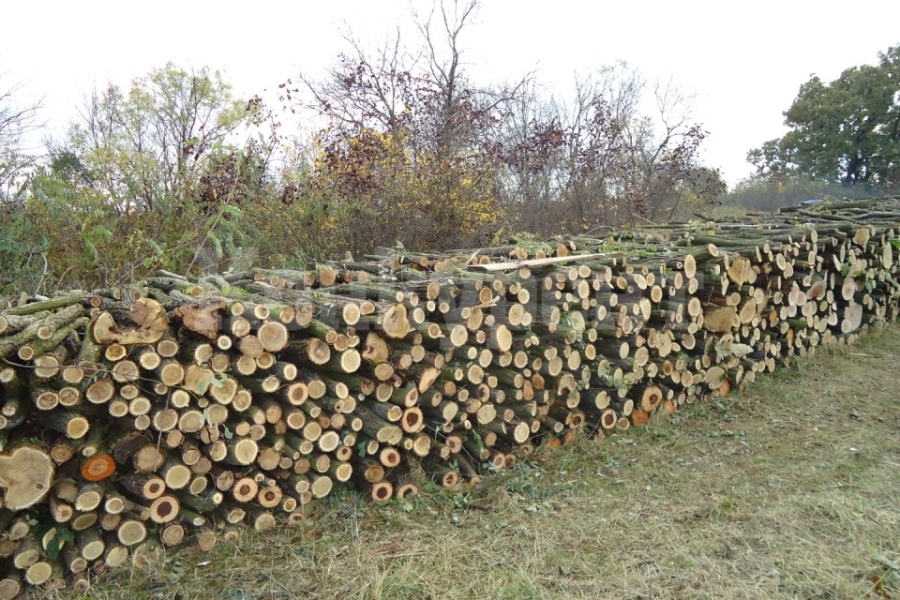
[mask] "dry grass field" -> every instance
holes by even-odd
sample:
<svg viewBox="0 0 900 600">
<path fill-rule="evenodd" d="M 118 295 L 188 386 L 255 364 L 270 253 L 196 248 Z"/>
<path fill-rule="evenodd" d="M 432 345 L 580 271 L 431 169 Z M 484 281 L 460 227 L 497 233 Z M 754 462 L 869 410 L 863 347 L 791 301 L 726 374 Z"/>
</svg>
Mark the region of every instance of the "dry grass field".
<svg viewBox="0 0 900 600">
<path fill-rule="evenodd" d="M 236 543 L 221 542 L 207 555 L 187 549 L 164 556 L 158 564 L 145 569 L 124 569 L 101 577 L 85 597 L 68 591 L 49 594 L 57 598 L 212 599 L 518 599 L 782 598 L 815 599 L 900 598 L 900 326 L 869 334 L 858 345 L 820 352 L 770 376 L 760 377 L 748 392 L 696 405 L 599 443 L 584 439 L 564 448 L 542 450 L 471 489 L 447 493 L 427 484 L 419 496 L 374 507 L 350 491 L 335 495 L 299 528 L 264 535 L 245 531 Z"/>
</svg>

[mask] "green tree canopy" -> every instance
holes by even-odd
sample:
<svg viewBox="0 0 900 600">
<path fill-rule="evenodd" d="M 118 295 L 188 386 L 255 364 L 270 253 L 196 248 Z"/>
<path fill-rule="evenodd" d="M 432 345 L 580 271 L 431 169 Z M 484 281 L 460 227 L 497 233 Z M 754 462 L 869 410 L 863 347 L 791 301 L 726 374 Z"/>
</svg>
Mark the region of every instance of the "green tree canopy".
<svg viewBox="0 0 900 600">
<path fill-rule="evenodd" d="M 170 63 L 160 69 L 154 69 L 149 75 L 135 79 L 127 92 L 110 83 L 103 91 L 95 90 L 87 100 L 79 120 L 72 125 L 63 147 L 54 149 L 53 153 L 86 174 L 93 188 L 102 193 L 122 211 L 151 210 L 166 199 L 190 196 L 204 166 L 218 154 L 235 149 L 227 139 L 252 119 L 253 103 L 233 98 L 230 85 L 217 73 L 204 68 L 198 71 L 188 71 Z"/>
<path fill-rule="evenodd" d="M 797 173 L 826 181 L 840 181 L 846 184 L 860 184 L 890 186 L 900 184 L 900 45 L 880 54 L 879 64 L 854 67 L 844 70 L 838 79 L 826 84 L 816 75 L 801 86 L 798 96 L 785 113 L 785 123 L 791 130 L 781 138 L 768 141 L 762 147 L 749 151 L 748 161 L 756 166 L 760 175 L 780 176 Z"/>
<path fill-rule="evenodd" d="M 241 100 L 233 97 L 230 85 L 210 69 L 186 70 L 170 63 L 134 80 L 127 90 L 111 84 L 89 95 L 80 115 L 62 142 L 51 146 L 49 159 L 31 169 L 15 210 L 0 213 L 0 263 L 7 265 L 7 272 L 0 275 L 0 290 L 5 281 L 17 280 L 34 290 L 64 283 L 95 288 L 129 280 L 158 268 L 191 271 L 216 267 L 238 253 L 247 236 L 239 218 L 242 204 L 252 204 L 263 191 L 270 149 L 260 133 L 266 110 L 259 99 Z"/>
</svg>

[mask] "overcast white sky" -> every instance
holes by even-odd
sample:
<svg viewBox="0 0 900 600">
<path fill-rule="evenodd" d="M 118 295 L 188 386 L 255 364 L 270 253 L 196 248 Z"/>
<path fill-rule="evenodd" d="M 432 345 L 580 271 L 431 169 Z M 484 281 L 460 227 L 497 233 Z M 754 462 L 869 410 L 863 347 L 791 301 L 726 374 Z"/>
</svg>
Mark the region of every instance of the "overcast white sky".
<svg viewBox="0 0 900 600">
<path fill-rule="evenodd" d="M 514 79 L 533 69 L 538 80 L 562 97 L 569 95 L 575 73 L 584 74 L 623 59 L 652 79 L 671 80 L 686 92 L 696 95 L 694 116 L 710 133 L 703 157 L 707 165 L 721 168 L 730 184 L 751 173 L 745 159 L 747 150 L 783 133 L 783 113 L 812 73 L 830 81 L 847 67 L 876 62 L 878 52 L 900 43 L 900 1 L 835 3 L 803 1 L 704 2 L 691 0 L 609 2 L 484 0 L 476 22 L 465 31 L 462 41 L 467 67 L 479 82 Z M 338 32 L 345 21 L 364 42 L 379 43 L 400 24 L 411 43 L 415 32 L 409 27 L 411 6 L 427 12 L 431 0 L 343 0 L 276 2 L 260 0 L 238 3 L 179 0 L 47 2 L 34 0 L 4 2 L 0 51 L 0 89 L 19 82 L 24 86 L 20 98 L 44 97 L 43 121 L 60 132 L 73 117 L 79 102 L 92 87 L 110 81 L 122 85 L 171 60 L 184 67 L 209 66 L 223 71 L 238 95 L 245 97 L 270 89 L 302 70 L 314 74 L 326 67 L 345 46 Z"/>
</svg>

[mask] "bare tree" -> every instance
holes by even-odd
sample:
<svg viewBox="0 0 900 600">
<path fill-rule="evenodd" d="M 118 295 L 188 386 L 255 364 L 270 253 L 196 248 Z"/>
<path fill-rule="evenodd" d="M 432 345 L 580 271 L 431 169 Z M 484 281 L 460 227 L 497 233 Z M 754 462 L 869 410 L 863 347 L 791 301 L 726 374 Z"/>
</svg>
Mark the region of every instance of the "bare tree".
<svg viewBox="0 0 900 600">
<path fill-rule="evenodd" d="M 686 191 L 696 197 L 713 197 L 721 191 L 719 175 L 711 170 L 701 170 L 697 162 L 698 146 L 707 134 L 690 120 L 690 101 L 671 85 L 649 85 L 639 72 L 620 62 L 618 66 L 601 69 L 595 76 L 576 79 L 574 96 L 571 101 L 543 100 L 536 93 L 510 112 L 505 155 L 509 171 L 506 199 L 511 209 L 518 208 L 519 228 L 543 235 L 592 229 L 602 225 L 619 225 L 669 219 Z"/>
<path fill-rule="evenodd" d="M 16 196 L 22 174 L 35 163 L 36 156 L 23 148 L 24 138 L 36 128 L 35 119 L 41 106 L 39 102 L 23 105 L 16 102 L 16 95 L 22 87 L 18 84 L 0 92 L 0 202 L 7 202 Z"/>
</svg>

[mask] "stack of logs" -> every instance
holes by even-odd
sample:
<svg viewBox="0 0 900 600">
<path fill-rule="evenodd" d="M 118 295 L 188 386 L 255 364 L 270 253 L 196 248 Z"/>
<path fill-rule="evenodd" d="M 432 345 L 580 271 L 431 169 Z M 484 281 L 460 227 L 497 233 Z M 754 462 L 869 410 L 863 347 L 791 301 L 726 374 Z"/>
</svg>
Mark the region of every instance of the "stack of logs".
<svg viewBox="0 0 900 600">
<path fill-rule="evenodd" d="M 17 596 L 26 584 L 89 586 L 91 576 L 124 563 L 145 564 L 157 549 L 189 543 L 207 549 L 242 522 L 261 532 L 281 522 L 302 523 L 312 502 L 340 485 L 355 485 L 377 502 L 414 493 L 425 477 L 451 489 L 462 479 L 505 468 L 540 442 L 558 445 L 585 428 L 596 437 L 648 423 L 655 410 L 668 412 L 712 394 L 723 395 L 818 345 L 852 342 L 862 330 L 896 318 L 900 293 L 894 258 L 900 200 L 884 199 L 827 203 L 742 222 L 658 226 L 599 239 L 575 238 L 437 255 L 394 252 L 307 272 L 262 270 L 190 279 L 166 272 L 129 287 L 6 301 L 0 319 L 0 486 L 5 491 L 0 514 L 0 600 Z"/>
</svg>

